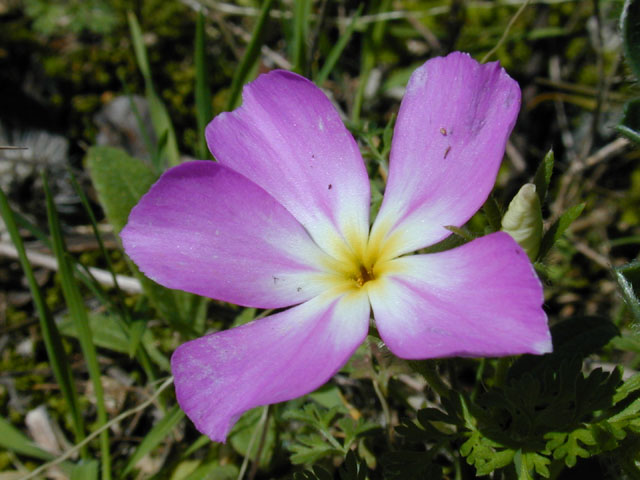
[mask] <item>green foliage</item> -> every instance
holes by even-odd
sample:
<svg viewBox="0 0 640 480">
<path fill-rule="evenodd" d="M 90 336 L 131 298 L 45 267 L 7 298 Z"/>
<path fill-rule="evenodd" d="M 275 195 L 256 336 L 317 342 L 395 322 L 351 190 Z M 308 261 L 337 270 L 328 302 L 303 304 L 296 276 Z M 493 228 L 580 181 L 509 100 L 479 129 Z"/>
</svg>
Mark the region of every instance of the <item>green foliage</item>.
<svg viewBox="0 0 640 480">
<path fill-rule="evenodd" d="M 167 437 L 176 426 L 184 417 L 184 412 L 180 409 L 178 405 L 175 405 L 154 426 L 146 435 L 134 453 L 129 458 L 123 470 L 123 475 L 128 473 L 142 458 L 150 452 Z"/>
<path fill-rule="evenodd" d="M 469 464 L 475 467 L 477 475 L 482 476 L 497 470 L 512 468 L 519 478 L 550 477 L 551 468 L 561 464 L 570 468 L 576 465 L 579 458 L 588 458 L 606 452 L 623 449 L 628 438 L 634 440 L 640 420 L 640 380 L 637 375 L 623 383 L 621 367 L 607 373 L 598 367 L 587 374 L 582 373 L 582 359 L 603 346 L 617 333 L 615 327 L 600 319 L 577 319 L 553 329 L 555 352 L 542 357 L 524 356 L 511 367 L 507 374 L 507 383 L 503 386 L 493 386 L 473 400 L 465 394 L 458 394 L 442 400 L 442 409 L 428 408 L 417 411 L 417 423 L 406 422 L 396 429 L 406 446 L 421 444 L 427 445 L 427 451 L 411 453 L 418 462 L 411 462 L 405 451 L 389 454 L 385 466 L 395 478 L 419 478 L 431 464 L 435 469 L 434 457 L 443 446 L 461 444 L 459 451 Z M 587 329 L 576 336 L 572 336 L 581 325 Z"/>
<path fill-rule="evenodd" d="M 106 34 L 111 32 L 117 23 L 117 16 L 109 2 L 102 0 L 74 0 L 70 1 L 26 0 L 25 5 L 26 13 L 33 18 L 33 29 L 42 34 L 47 35 L 69 31 L 76 33 L 87 31 L 98 34 Z"/>
<path fill-rule="evenodd" d="M 584 209 L 585 205 L 586 204 L 582 203 L 568 209 L 553 223 L 543 235 L 538 256 L 539 260 L 545 257 L 545 256 L 553 246 L 563 235 L 572 222 L 578 218 Z"/>
<path fill-rule="evenodd" d="M 353 451 L 349 449 L 343 462 L 338 471 L 340 480 L 367 480 L 370 478 L 368 469 L 366 463 L 359 459 Z M 294 480 L 333 480 L 334 478 L 330 472 L 323 468 L 318 466 L 314 466 L 312 471 L 296 472 L 294 475 Z"/>
<path fill-rule="evenodd" d="M 555 158 L 553 150 L 549 150 L 549 151 L 540 163 L 536 171 L 533 182 L 536 187 L 536 193 L 538 194 L 541 206 L 545 202 L 551 179 L 555 162 Z"/>
<path fill-rule="evenodd" d="M 340 406 L 325 408 L 309 402 L 300 410 L 288 410 L 283 417 L 288 420 L 300 422 L 305 426 L 304 433 L 296 435 L 288 449 L 292 452 L 290 459 L 293 464 L 307 464 L 316 462 L 321 459 L 334 456 L 345 456 L 353 446 L 365 436 L 380 428 L 378 424 L 361 419 L 355 420 L 349 416 L 344 407 Z"/>
</svg>

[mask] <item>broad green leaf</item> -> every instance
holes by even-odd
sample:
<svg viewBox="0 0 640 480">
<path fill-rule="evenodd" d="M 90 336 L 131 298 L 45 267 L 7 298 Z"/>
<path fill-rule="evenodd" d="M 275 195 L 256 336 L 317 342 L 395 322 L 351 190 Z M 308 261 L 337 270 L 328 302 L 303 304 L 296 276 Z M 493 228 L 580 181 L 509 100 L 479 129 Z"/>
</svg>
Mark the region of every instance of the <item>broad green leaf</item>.
<svg viewBox="0 0 640 480">
<path fill-rule="evenodd" d="M 626 0 L 621 19 L 621 29 L 623 40 L 623 49 L 628 63 L 638 79 L 640 79 L 640 1 L 636 0 Z"/>
<path fill-rule="evenodd" d="M 116 148 L 99 146 L 90 148 L 86 157 L 86 164 L 100 201 L 109 221 L 114 228 L 117 235 L 126 224 L 131 210 L 157 179 L 157 176 L 150 167 L 140 160 L 129 156 L 126 152 Z"/>
<path fill-rule="evenodd" d="M 570 208 L 562 214 L 558 220 L 552 224 L 544 235 L 541 242 L 540 251 L 537 258 L 543 258 L 548 253 L 551 248 L 562 236 L 573 221 L 579 217 L 585 206 L 584 202 Z"/>
<path fill-rule="evenodd" d="M 101 381 L 101 373 L 97 358 L 96 350 L 89 325 L 88 314 L 68 256 L 52 194 L 49 188 L 46 176 L 42 176 L 46 202 L 47 214 L 54 252 L 58 265 L 58 271 L 61 281 L 63 294 L 70 316 L 74 321 L 78 334 L 78 338 L 94 390 L 98 417 L 98 425 L 103 426 L 107 421 L 107 415 L 104 400 L 104 393 Z M 106 428 L 100 435 L 100 445 L 103 480 L 111 480 L 111 458 L 109 442 L 109 432 Z"/>
<path fill-rule="evenodd" d="M 184 417 L 184 413 L 177 404 L 172 409 L 168 411 L 162 419 L 156 423 L 146 435 L 134 453 L 129 458 L 123 470 L 123 474 L 128 473 L 144 456 L 150 452 L 163 441 L 169 435 L 171 431 Z"/>
<path fill-rule="evenodd" d="M 75 439 L 78 443 L 85 437 L 83 416 L 79 404 L 78 396 L 68 358 L 65 352 L 61 337 L 58 329 L 36 280 L 30 263 L 27 258 L 23 242 L 18 230 L 13 212 L 3 191 L 0 188 L 0 212 L 4 221 L 6 228 L 15 247 L 18 252 L 20 262 L 26 277 L 39 320 L 40 327 L 50 364 L 63 396 L 71 414 Z M 81 451 L 83 458 L 88 453 L 85 447 Z M 0 434 L 0 440 L 5 437 Z"/>
<path fill-rule="evenodd" d="M 207 124 L 213 117 L 211 93 L 208 86 L 207 77 L 205 46 L 205 19 L 203 13 L 199 12 L 196 25 L 195 56 L 195 66 L 196 70 L 195 85 L 195 94 L 198 134 L 197 154 L 200 159 L 206 159 L 210 158 L 205 137 L 205 129 Z"/>
<path fill-rule="evenodd" d="M 250 74 L 259 59 L 262 45 L 270 10 L 274 0 L 264 0 L 249 43 L 237 69 L 235 71 L 232 81 L 230 94 L 227 105 L 227 110 L 232 110 L 238 105 L 241 91 L 244 84 L 248 82 Z"/>
<path fill-rule="evenodd" d="M 539 165 L 536 171 L 533 182 L 536 187 L 536 192 L 539 198 L 541 206 L 543 205 L 547 194 L 553 172 L 554 162 L 554 154 L 553 150 L 549 150 L 549 151 Z"/>
<path fill-rule="evenodd" d="M 640 290 L 640 260 L 637 260 L 628 264 L 614 268 L 615 275 L 625 300 L 637 322 L 640 322 L 640 300 L 638 297 Z"/>
</svg>

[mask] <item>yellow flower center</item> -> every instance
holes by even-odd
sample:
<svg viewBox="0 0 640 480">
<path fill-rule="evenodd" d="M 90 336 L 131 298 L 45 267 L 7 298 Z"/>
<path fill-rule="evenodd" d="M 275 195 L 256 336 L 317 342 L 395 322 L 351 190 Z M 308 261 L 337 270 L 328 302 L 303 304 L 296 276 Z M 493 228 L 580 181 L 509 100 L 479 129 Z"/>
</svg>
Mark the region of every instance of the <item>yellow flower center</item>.
<svg viewBox="0 0 640 480">
<path fill-rule="evenodd" d="M 344 240 L 336 240 L 333 251 L 338 253 L 327 263 L 329 288 L 345 292 L 355 293 L 359 292 L 366 293 L 368 289 L 373 288 L 387 275 L 397 269 L 392 260 L 397 256 L 398 235 L 387 236 L 388 229 L 378 228 L 374 235 L 370 235 L 365 239 L 359 239 L 356 234 L 346 235 Z"/>
</svg>

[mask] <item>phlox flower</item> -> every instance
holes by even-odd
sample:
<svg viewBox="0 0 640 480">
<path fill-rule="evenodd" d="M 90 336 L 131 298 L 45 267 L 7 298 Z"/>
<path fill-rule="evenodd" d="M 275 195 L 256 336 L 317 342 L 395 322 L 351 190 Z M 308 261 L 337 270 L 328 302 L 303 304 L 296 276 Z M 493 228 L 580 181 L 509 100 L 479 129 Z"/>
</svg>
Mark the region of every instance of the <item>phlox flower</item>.
<svg viewBox="0 0 640 480">
<path fill-rule="evenodd" d="M 412 74 L 397 117 L 383 202 L 373 225 L 369 224 L 370 188 L 367 172 L 356 142 L 323 92 L 306 79 L 288 71 L 271 71 L 244 87 L 242 107 L 214 118 L 205 131 L 208 145 L 217 161 L 192 161 L 167 170 L 133 210 L 121 235 L 126 252 L 145 274 L 162 285 L 245 306 L 272 309 L 290 308 L 260 320 L 185 343 L 176 350 L 171 359 L 178 402 L 198 429 L 215 441 L 223 441 L 240 414 L 256 406 L 284 401 L 309 393 L 329 380 L 346 362 L 367 335 L 372 311 L 379 335 L 391 352 L 404 359 L 419 359 L 455 356 L 498 356 L 549 352 L 552 346 L 543 303 L 542 287 L 525 253 L 507 233 L 493 233 L 447 251 L 428 254 L 412 253 L 441 241 L 451 233 L 444 226 L 462 226 L 479 209 L 490 193 L 520 106 L 520 88 L 497 63 L 480 65 L 467 54 L 456 53 L 429 60 Z"/>
</svg>

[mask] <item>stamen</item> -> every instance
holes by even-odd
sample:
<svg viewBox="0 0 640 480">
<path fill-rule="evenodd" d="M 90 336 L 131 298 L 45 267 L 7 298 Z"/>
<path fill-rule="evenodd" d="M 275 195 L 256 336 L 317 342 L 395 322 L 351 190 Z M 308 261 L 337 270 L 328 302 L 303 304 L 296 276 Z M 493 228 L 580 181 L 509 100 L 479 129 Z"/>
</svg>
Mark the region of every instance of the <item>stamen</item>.
<svg viewBox="0 0 640 480">
<path fill-rule="evenodd" d="M 374 276 L 372 270 L 367 268 L 363 265 L 361 265 L 360 268 L 360 273 L 355 279 L 356 284 L 360 287 L 361 287 L 366 283 L 369 281 L 374 279 Z"/>
</svg>

